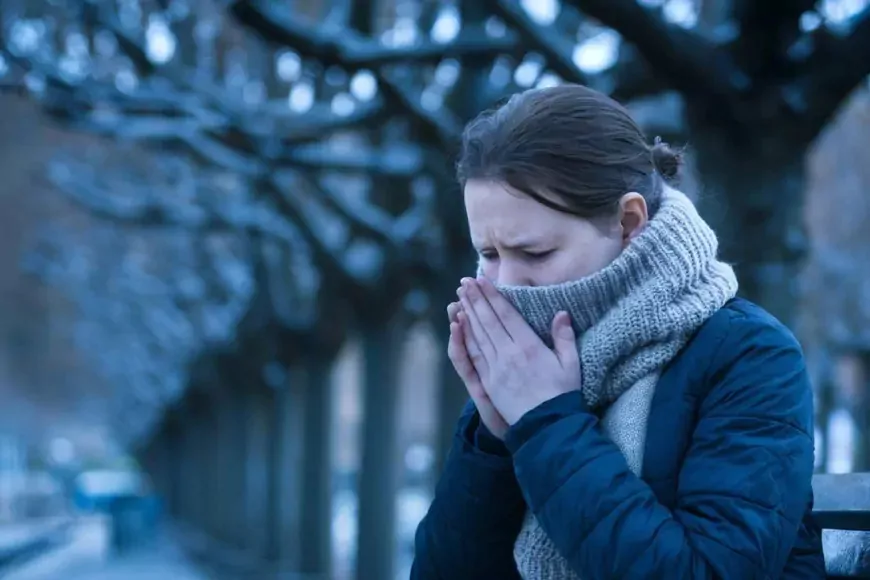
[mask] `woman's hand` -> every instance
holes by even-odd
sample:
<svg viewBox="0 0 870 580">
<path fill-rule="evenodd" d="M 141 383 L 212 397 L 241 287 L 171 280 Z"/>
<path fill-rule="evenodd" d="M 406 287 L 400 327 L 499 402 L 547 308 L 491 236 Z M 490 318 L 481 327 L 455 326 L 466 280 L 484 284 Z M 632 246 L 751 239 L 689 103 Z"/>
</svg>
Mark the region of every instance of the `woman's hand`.
<svg viewBox="0 0 870 580">
<path fill-rule="evenodd" d="M 513 425 L 526 413 L 543 403 L 564 393 L 579 389 L 581 385 L 580 361 L 575 342 L 575 336 L 568 313 L 561 312 L 554 318 L 552 329 L 554 349 L 550 350 L 534 332 L 512 305 L 488 280 L 465 278 L 458 292 L 462 309 L 459 316 L 467 316 L 466 328 L 468 356 L 483 388 L 496 410 L 509 425 Z"/>
<path fill-rule="evenodd" d="M 477 409 L 483 423 L 492 434 L 499 439 L 503 440 L 508 428 L 508 424 L 495 408 L 484 389 L 479 376 L 471 361 L 467 347 L 467 343 L 470 338 L 470 331 L 467 318 L 461 311 L 461 306 L 458 302 L 449 304 L 447 310 L 450 326 L 450 335 L 448 345 L 448 355 L 457 373 L 463 382 Z"/>
</svg>

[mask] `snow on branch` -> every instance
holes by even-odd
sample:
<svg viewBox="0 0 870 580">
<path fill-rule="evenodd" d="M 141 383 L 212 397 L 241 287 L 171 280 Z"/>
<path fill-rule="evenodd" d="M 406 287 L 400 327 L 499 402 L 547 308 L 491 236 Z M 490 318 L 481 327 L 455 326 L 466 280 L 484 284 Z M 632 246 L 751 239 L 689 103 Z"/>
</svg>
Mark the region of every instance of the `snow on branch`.
<svg viewBox="0 0 870 580">
<path fill-rule="evenodd" d="M 234 237 L 202 238 L 187 231 L 156 237 L 146 235 L 140 230 L 121 230 L 101 222 L 85 229 L 56 222 L 46 227 L 40 242 L 26 257 L 24 268 L 63 290 L 79 310 L 74 319 L 69 321 L 76 347 L 117 390 L 113 398 L 119 409 L 137 408 L 143 413 L 161 413 L 161 408 L 180 397 L 187 381 L 188 362 L 208 344 L 229 342 L 250 299 L 252 290 L 250 268 L 246 266 L 244 252 L 232 251 Z M 121 434 L 135 437 L 139 419 L 147 426 L 144 416 L 138 418 L 136 425 L 119 425 Z"/>
<path fill-rule="evenodd" d="M 564 36 L 555 31 L 553 25 L 545 26 L 536 23 L 526 11 L 518 0 L 488 0 L 488 4 L 492 11 L 509 25 L 515 28 L 524 42 L 529 48 L 540 52 L 545 57 L 550 68 L 567 82 L 589 85 L 589 79 L 574 62 L 573 55 L 576 44 L 575 39 Z"/>
<path fill-rule="evenodd" d="M 635 46 L 652 68 L 656 75 L 665 79 L 668 84 L 685 95 L 700 95 L 709 102 L 729 110 L 735 109 L 737 99 L 752 88 L 751 79 L 727 53 L 720 51 L 707 39 L 695 32 L 667 22 L 651 9 L 634 0 L 565 0 L 571 5 L 619 33 L 625 40 Z"/>
<path fill-rule="evenodd" d="M 787 88 L 789 94 L 797 103 L 798 112 L 809 119 L 808 139 L 812 139 L 821 132 L 851 92 L 870 76 L 870 4 L 848 20 L 848 33 L 841 35 L 835 34 L 823 26 L 808 42 L 815 48 L 801 68 L 802 73 L 797 82 Z"/>
<path fill-rule="evenodd" d="M 276 171 L 274 174 L 259 181 L 258 190 L 262 196 L 275 206 L 282 215 L 287 216 L 297 227 L 306 244 L 310 247 L 316 260 L 324 272 L 324 277 L 354 283 L 370 283 L 377 273 L 360 272 L 347 268 L 344 255 L 351 238 L 350 225 L 358 223 L 354 220 L 348 221 L 342 218 L 351 216 L 339 216 L 325 207 L 323 199 L 317 197 L 305 177 L 298 172 Z"/>
<path fill-rule="evenodd" d="M 279 4 L 261 0 L 236 0 L 230 3 L 230 11 L 242 23 L 279 45 L 293 47 L 301 53 L 316 58 L 327 66 L 335 64 L 353 69 L 374 68 L 400 63 L 436 63 L 446 58 L 479 57 L 494 57 L 506 54 L 521 55 L 525 49 L 514 34 L 507 34 L 499 38 L 491 38 L 482 27 L 472 28 L 462 31 L 450 42 L 438 42 L 423 40 L 411 46 L 390 47 L 374 39 L 367 38 L 346 27 L 335 24 L 330 21 L 320 25 L 292 16 L 291 9 L 278 8 Z"/>
<path fill-rule="evenodd" d="M 381 208 L 366 201 L 359 196 L 346 194 L 347 185 L 336 176 L 324 175 L 316 182 L 310 182 L 312 187 L 316 187 L 325 205 L 352 223 L 362 223 L 368 227 L 362 234 L 384 242 L 389 246 L 398 249 L 410 250 L 412 244 L 421 237 L 424 230 L 432 218 L 435 199 L 435 188 L 430 181 L 421 178 L 411 183 L 410 190 L 412 201 L 410 207 L 397 217 L 392 216 Z"/>
<path fill-rule="evenodd" d="M 156 200 L 147 186 L 138 186 L 129 179 L 123 177 L 107 182 L 105 169 L 99 170 L 89 163 L 58 157 L 48 163 L 47 178 L 65 197 L 91 215 L 121 225 L 145 228 L 179 229 L 206 234 L 214 233 L 243 232 L 255 233 L 287 242 L 287 234 L 279 228 L 253 221 L 251 212 L 239 212 L 223 214 L 208 212 L 198 205 L 184 205 Z"/>
<path fill-rule="evenodd" d="M 232 3 L 232 12 L 239 22 L 255 32 L 261 37 L 279 46 L 291 48 L 303 56 L 316 59 L 325 64 L 333 63 L 350 67 L 355 65 L 342 60 L 346 55 L 312 31 L 312 25 L 293 18 L 287 13 L 266 7 L 266 3 L 240 0 Z M 429 110 L 421 103 L 420 94 L 397 70 L 374 66 L 373 72 L 389 106 L 398 107 L 396 111 L 409 116 L 420 124 L 429 135 L 433 135 L 443 143 L 453 145 L 458 141 L 462 130 L 462 121 L 453 116 L 448 109 Z M 351 35 L 356 34 L 351 30 L 344 28 L 342 34 Z M 407 53 L 409 47 L 402 47 L 401 51 Z"/>
</svg>

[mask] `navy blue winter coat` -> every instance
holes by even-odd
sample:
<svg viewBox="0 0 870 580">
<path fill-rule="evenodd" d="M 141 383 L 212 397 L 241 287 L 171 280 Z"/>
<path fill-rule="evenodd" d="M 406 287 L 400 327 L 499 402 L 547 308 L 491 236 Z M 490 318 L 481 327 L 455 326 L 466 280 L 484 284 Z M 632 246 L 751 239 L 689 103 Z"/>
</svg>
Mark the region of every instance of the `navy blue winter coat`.
<svg viewBox="0 0 870 580">
<path fill-rule="evenodd" d="M 736 298 L 711 317 L 662 374 L 652 404 L 641 478 L 634 476 L 616 445 L 602 432 L 579 392 L 564 394 L 531 411 L 509 430 L 504 445 L 486 431 L 472 405 L 466 408 L 432 504 L 416 535 L 412 580 L 518 580 L 512 550 L 528 505 L 554 544 L 583 580 L 620 579 L 819 579 L 825 577 L 820 531 L 812 519 L 813 426 L 812 395 L 800 346 L 787 329 L 759 307 Z"/>
</svg>

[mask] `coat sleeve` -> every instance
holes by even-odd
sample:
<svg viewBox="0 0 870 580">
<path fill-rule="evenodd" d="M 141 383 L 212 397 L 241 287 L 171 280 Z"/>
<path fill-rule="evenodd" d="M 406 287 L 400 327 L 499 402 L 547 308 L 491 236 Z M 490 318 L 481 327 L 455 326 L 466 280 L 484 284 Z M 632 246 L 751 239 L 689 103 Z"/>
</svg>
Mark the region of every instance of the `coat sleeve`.
<svg viewBox="0 0 870 580">
<path fill-rule="evenodd" d="M 801 349 L 792 335 L 774 320 L 751 318 L 736 313 L 710 367 L 709 391 L 700 408 L 698 422 L 678 477 L 675 507 L 671 510 L 658 503 L 653 491 L 629 469 L 618 448 L 603 433 L 577 393 L 569 393 L 552 400 L 527 414 L 508 432 L 507 443 L 514 457 L 515 470 L 526 501 L 561 554 L 584 580 L 662 578 L 750 580 L 780 577 L 795 539 L 810 495 L 813 466 L 812 396 Z M 650 428 L 667 429 L 665 424 Z"/>
<path fill-rule="evenodd" d="M 415 555 L 410 580 L 520 580 L 513 557 L 513 546 L 520 529 L 526 508 L 514 474 L 511 457 L 501 442 L 485 430 L 473 405 L 469 403 L 462 415 L 454 442 L 428 512 L 418 527 L 415 537 Z"/>
</svg>

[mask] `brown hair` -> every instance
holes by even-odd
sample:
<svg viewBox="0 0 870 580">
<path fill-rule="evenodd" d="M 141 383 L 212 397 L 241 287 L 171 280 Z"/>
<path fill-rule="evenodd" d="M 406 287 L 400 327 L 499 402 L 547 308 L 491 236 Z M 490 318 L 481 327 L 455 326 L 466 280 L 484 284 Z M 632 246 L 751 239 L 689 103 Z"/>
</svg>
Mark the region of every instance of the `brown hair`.
<svg viewBox="0 0 870 580">
<path fill-rule="evenodd" d="M 469 179 L 490 179 L 502 182 L 551 208 L 585 218 L 609 217 L 615 214 L 621 197 L 628 192 L 638 192 L 646 200 L 651 216 L 659 208 L 664 183 L 677 180 L 682 160 L 681 155 L 657 138 L 653 146 L 648 145 L 643 132 L 624 107 L 606 95 L 580 85 L 562 85 L 554 87 L 529 90 L 512 96 L 505 104 L 481 114 L 467 125 L 463 135 L 461 152 L 457 165 L 457 176 L 463 186 Z"/>
</svg>

